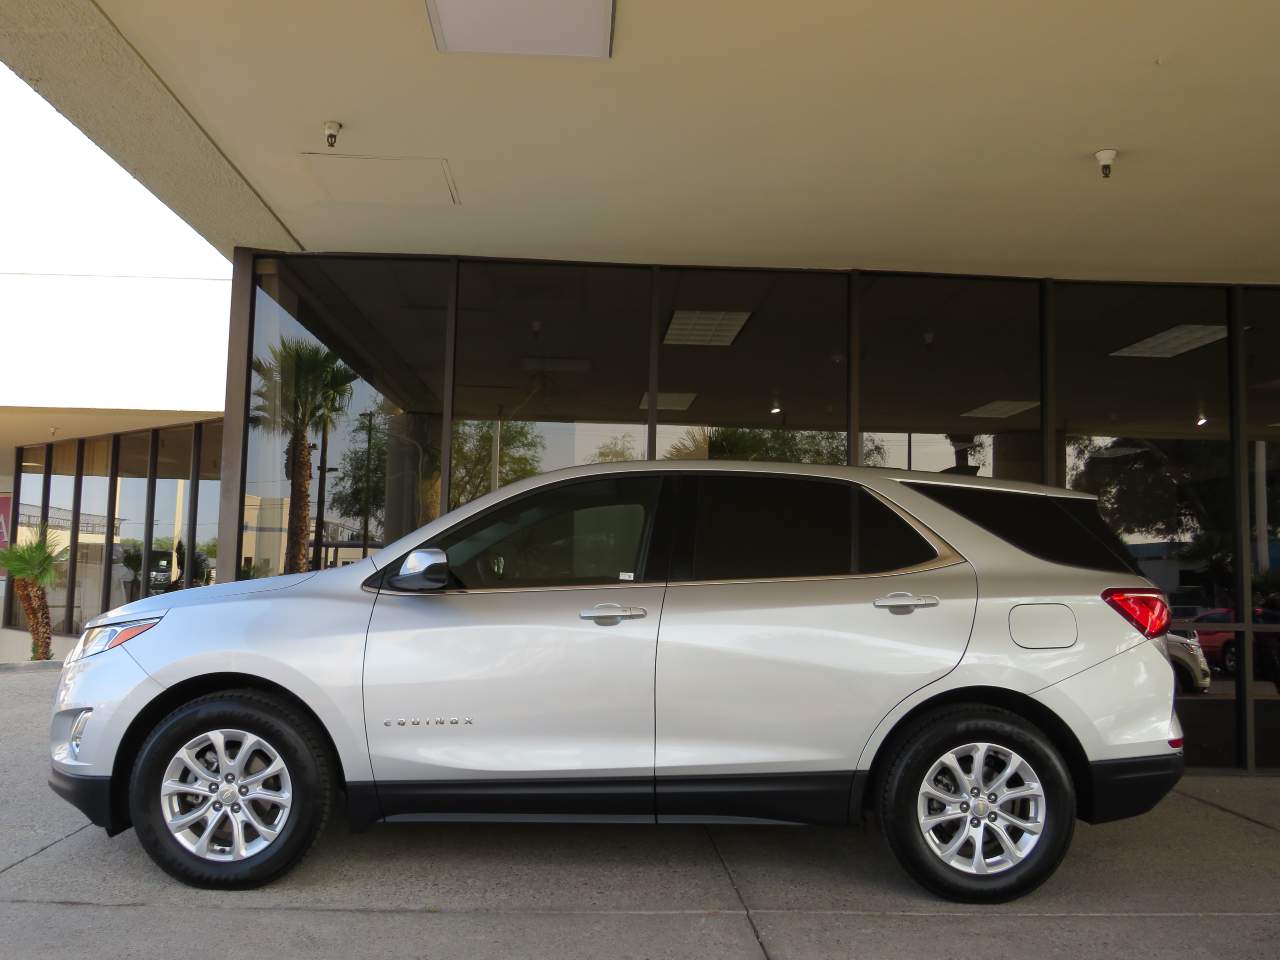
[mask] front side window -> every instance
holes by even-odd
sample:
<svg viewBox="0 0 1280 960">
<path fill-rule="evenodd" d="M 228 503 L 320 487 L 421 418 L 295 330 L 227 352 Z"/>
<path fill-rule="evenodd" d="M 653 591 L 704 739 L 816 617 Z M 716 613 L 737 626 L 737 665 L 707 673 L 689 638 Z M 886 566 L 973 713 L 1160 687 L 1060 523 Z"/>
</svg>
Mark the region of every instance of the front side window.
<svg viewBox="0 0 1280 960">
<path fill-rule="evenodd" d="M 886 573 L 928 562 L 938 554 L 909 524 L 862 487 L 842 481 L 751 475 L 701 477 L 699 484 L 693 548 L 693 580 L 765 579 Z"/>
<path fill-rule="evenodd" d="M 566 484 L 519 498 L 444 534 L 433 546 L 446 550 L 452 587 L 464 589 L 478 589 L 613 585 L 644 580 L 661 481 L 658 477 L 616 477 Z"/>
</svg>

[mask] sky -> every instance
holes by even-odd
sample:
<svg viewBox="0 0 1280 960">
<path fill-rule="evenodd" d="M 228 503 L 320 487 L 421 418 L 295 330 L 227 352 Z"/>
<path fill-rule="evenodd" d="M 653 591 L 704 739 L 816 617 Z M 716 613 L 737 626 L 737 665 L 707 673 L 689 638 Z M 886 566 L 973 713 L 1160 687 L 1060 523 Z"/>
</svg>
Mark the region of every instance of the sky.
<svg viewBox="0 0 1280 960">
<path fill-rule="evenodd" d="M 0 120 L 5 124 L 0 159 L 0 357 L 0 406 L 83 407 L 219 411 L 223 409 L 231 266 L 227 260 L 4 65 L 0 64 Z"/>
</svg>

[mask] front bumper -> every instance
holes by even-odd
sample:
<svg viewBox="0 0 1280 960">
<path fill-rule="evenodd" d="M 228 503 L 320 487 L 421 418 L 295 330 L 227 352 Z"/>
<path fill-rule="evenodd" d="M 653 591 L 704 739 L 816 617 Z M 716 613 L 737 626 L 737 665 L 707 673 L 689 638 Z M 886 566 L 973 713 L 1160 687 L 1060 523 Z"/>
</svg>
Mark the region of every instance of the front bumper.
<svg viewBox="0 0 1280 960">
<path fill-rule="evenodd" d="M 1090 776 L 1086 791 L 1079 797 L 1079 817 L 1089 823 L 1098 824 L 1134 816 L 1150 811 L 1173 787 L 1184 773 L 1184 760 L 1181 753 L 1165 755 L 1091 762 L 1089 766 Z"/>
<path fill-rule="evenodd" d="M 93 824 L 105 828 L 109 835 L 114 835 L 126 828 L 127 824 L 120 823 L 113 813 L 111 789 L 112 779 L 106 776 L 91 776 L 71 774 L 59 769 L 55 764 L 51 770 L 48 782 L 53 791 L 83 812 Z"/>
</svg>

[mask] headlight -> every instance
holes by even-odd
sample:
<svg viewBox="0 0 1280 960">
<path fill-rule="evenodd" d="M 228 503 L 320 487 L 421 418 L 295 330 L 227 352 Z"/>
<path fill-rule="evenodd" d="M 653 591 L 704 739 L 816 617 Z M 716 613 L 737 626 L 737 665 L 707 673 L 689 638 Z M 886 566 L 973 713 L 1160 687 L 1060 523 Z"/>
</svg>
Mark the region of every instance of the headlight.
<svg viewBox="0 0 1280 960">
<path fill-rule="evenodd" d="M 84 632 L 72 653 L 67 658 L 68 663 L 91 656 L 124 643 L 149 629 L 159 622 L 160 618 L 113 624 L 89 629 Z"/>
</svg>

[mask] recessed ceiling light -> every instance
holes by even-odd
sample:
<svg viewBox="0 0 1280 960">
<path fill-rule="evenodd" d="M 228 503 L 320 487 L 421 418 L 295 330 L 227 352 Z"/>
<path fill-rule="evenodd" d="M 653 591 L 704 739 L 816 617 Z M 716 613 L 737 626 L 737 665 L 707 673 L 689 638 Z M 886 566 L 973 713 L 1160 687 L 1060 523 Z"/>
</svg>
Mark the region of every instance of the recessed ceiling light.
<svg viewBox="0 0 1280 960">
<path fill-rule="evenodd" d="M 657 393 L 657 410 L 664 410 L 687 411 L 698 394 L 691 392 L 661 392 Z M 639 405 L 640 409 L 648 409 L 648 393 L 646 392 L 642 397 Z"/>
<path fill-rule="evenodd" d="M 961 414 L 961 416 L 979 418 L 1007 418 L 1039 406 L 1039 401 L 1005 400 L 997 400 L 985 404 Z"/>
<path fill-rule="evenodd" d="M 731 345 L 749 317 L 750 311 L 680 310 L 675 310 L 662 342 L 668 345 L 720 346 Z"/>
<path fill-rule="evenodd" d="M 1204 426 L 1208 422 L 1208 418 L 1204 415 L 1200 414 L 1196 421 L 1196 427 Z"/>
<path fill-rule="evenodd" d="M 780 414 L 782 410 L 780 402 L 777 398 L 774 398 L 771 403 L 770 414 Z"/>
<path fill-rule="evenodd" d="M 1112 352 L 1110 356 L 1141 358 L 1170 358 L 1226 338 L 1228 329 L 1223 324 L 1180 324 Z"/>
<path fill-rule="evenodd" d="M 425 0 L 437 50 L 444 52 L 549 55 L 574 57 L 607 58 L 611 56 L 614 0 Z"/>
</svg>

